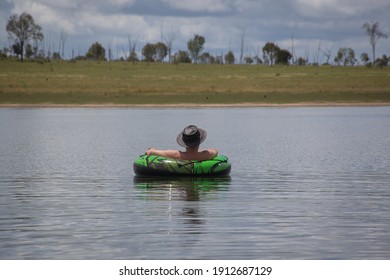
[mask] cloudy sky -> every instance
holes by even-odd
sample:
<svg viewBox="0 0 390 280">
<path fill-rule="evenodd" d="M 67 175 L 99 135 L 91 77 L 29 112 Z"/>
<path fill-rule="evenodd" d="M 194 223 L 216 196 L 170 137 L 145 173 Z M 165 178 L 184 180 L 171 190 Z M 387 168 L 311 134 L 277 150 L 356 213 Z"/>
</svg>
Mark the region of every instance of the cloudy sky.
<svg viewBox="0 0 390 280">
<path fill-rule="evenodd" d="M 255 56 L 268 40 L 274 42 L 281 47 L 291 51 L 294 45 L 294 55 L 308 58 L 312 61 L 324 62 L 326 59 L 323 53 L 331 52 L 331 62 L 340 47 L 350 47 L 354 49 L 357 57 L 363 52 L 371 53 L 369 41 L 362 28 L 363 23 L 367 21 L 379 21 L 381 30 L 390 35 L 390 0 L 385 0 L 62 0 L 0 0 L 0 48 L 10 45 L 5 28 L 6 23 L 12 14 L 30 13 L 43 30 L 45 37 L 45 50 L 59 51 L 60 34 L 66 34 L 65 49 L 65 58 L 71 58 L 72 54 L 83 55 L 91 44 L 98 41 L 107 49 L 111 49 L 114 58 L 122 56 L 124 51 L 128 49 L 128 37 L 137 42 L 138 53 L 147 42 L 155 43 L 170 35 L 175 35 L 173 51 L 186 50 L 187 41 L 197 34 L 204 36 L 206 40 L 205 49 L 213 55 L 222 55 L 231 49 L 239 57 L 241 39 L 243 35 L 245 55 Z M 390 39 L 380 39 L 377 44 L 377 57 L 385 54 L 390 55 Z"/>
</svg>

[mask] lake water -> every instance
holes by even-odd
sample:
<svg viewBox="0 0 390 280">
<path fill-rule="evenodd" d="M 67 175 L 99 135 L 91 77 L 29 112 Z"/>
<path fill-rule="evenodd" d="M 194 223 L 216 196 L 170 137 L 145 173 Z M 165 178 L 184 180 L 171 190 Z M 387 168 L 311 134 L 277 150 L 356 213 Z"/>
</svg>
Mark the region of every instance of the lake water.
<svg viewBox="0 0 390 280">
<path fill-rule="evenodd" d="M 390 107 L 325 107 L 317 108 L 148 109 L 100 109 L 72 108 L 0 109 L 0 259 L 390 259 Z M 216 179 L 183 179 L 149 180 L 135 177 L 132 168 L 133 160 L 149 147 L 178 148 L 175 139 L 182 128 L 190 124 L 195 124 L 207 130 L 209 135 L 203 146 L 217 147 L 221 153 L 229 157 L 232 164 L 231 177 Z"/>
</svg>

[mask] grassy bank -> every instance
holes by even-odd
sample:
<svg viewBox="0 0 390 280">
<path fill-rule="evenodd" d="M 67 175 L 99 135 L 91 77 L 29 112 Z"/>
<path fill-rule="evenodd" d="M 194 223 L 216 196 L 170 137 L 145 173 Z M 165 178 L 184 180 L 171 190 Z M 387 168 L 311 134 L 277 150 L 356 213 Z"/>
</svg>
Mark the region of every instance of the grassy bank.
<svg viewBox="0 0 390 280">
<path fill-rule="evenodd" d="M 0 61 L 0 104 L 64 104 L 69 105 L 92 104 L 126 104 L 130 105 L 145 104 L 230 104 L 252 103 L 273 104 L 308 103 L 390 103 L 390 67 L 383 68 L 351 67 L 286 67 L 278 66 L 274 67 L 247 65 L 229 65 L 155 64 L 116 62 L 47 62 L 42 64 L 31 62 Z"/>
</svg>

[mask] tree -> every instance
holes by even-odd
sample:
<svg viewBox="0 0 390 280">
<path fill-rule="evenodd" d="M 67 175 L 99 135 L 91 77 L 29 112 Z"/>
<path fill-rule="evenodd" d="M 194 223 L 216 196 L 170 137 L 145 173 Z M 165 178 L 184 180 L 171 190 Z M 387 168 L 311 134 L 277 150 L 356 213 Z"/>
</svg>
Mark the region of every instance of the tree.
<svg viewBox="0 0 390 280">
<path fill-rule="evenodd" d="M 167 47 L 168 55 L 168 59 L 170 63 L 171 61 L 171 54 L 173 45 L 176 35 L 173 31 L 172 31 L 167 34 L 163 36 L 163 40 L 165 41 Z"/>
<path fill-rule="evenodd" d="M 88 59 L 97 60 L 106 60 L 105 51 L 104 47 L 99 43 L 97 42 L 93 44 L 92 44 L 87 53 L 86 56 Z"/>
<path fill-rule="evenodd" d="M 53 60 L 60 60 L 61 58 L 61 56 L 59 52 L 53 52 L 52 57 Z"/>
<path fill-rule="evenodd" d="M 139 60 L 137 54 L 135 50 L 131 50 L 129 57 L 128 56 L 127 60 L 132 62 L 134 64 Z"/>
<path fill-rule="evenodd" d="M 370 59 L 367 53 L 362 53 L 360 57 L 361 61 L 367 66 L 370 64 L 368 63 Z"/>
<path fill-rule="evenodd" d="M 144 57 L 145 61 L 149 62 L 153 62 L 155 60 L 156 50 L 156 45 L 149 43 L 145 45 L 142 50 L 142 53 Z"/>
<path fill-rule="evenodd" d="M 224 57 L 226 64 L 234 64 L 235 60 L 235 59 L 234 55 L 232 51 L 229 51 Z"/>
<path fill-rule="evenodd" d="M 133 62 L 133 65 L 137 60 L 138 62 L 138 59 L 136 51 L 137 39 L 132 39 L 130 35 L 128 35 L 129 54 L 129 57 L 126 59 L 129 61 Z"/>
<path fill-rule="evenodd" d="M 244 52 L 245 35 L 245 31 L 243 31 L 240 35 L 240 55 L 239 64 L 242 64 Z"/>
<path fill-rule="evenodd" d="M 344 66 L 353 66 L 356 62 L 358 60 L 356 60 L 354 51 L 350 48 L 340 48 L 334 60 L 339 66 L 341 62 Z"/>
<path fill-rule="evenodd" d="M 321 51 L 324 57 L 325 56 L 326 58 L 326 62 L 322 65 L 329 65 L 329 61 L 331 57 L 331 51 L 330 49 L 324 50 L 321 49 Z"/>
<path fill-rule="evenodd" d="M 2 48 L 4 49 L 0 49 L 0 60 L 6 59 L 8 56 L 8 49 L 6 48 Z"/>
<path fill-rule="evenodd" d="M 305 66 L 307 64 L 307 60 L 302 57 L 299 57 L 297 60 L 297 65 L 300 66 Z"/>
<path fill-rule="evenodd" d="M 279 64 L 288 65 L 290 60 L 291 60 L 292 56 L 292 55 L 288 50 L 280 49 L 279 49 L 276 54 L 276 64 Z"/>
<path fill-rule="evenodd" d="M 275 44 L 271 42 L 267 42 L 262 49 L 263 50 L 263 54 L 264 58 L 270 62 L 271 66 L 272 66 L 276 57 L 278 51 L 280 51 L 280 48 Z"/>
<path fill-rule="evenodd" d="M 25 56 L 28 60 L 29 59 L 33 56 L 34 52 L 33 47 L 32 48 L 31 44 L 27 44 L 25 48 Z"/>
<path fill-rule="evenodd" d="M 20 16 L 16 15 L 12 15 L 9 19 L 7 24 L 6 29 L 10 37 L 14 41 L 16 45 L 19 45 L 20 51 L 21 61 L 23 61 L 24 48 L 26 43 L 33 39 L 37 41 L 42 41 L 44 37 L 41 31 L 41 27 L 35 23 L 34 19 L 30 14 L 26 13 L 22 13 Z"/>
<path fill-rule="evenodd" d="M 167 55 L 168 53 L 168 48 L 164 43 L 160 42 L 159 41 L 156 45 L 155 43 L 156 55 L 156 60 L 160 62 L 162 62 Z"/>
<path fill-rule="evenodd" d="M 201 62 L 201 63 L 205 64 L 209 64 L 212 63 L 213 58 L 212 57 L 209 52 L 204 52 L 203 54 L 202 52 L 202 56 L 201 54 L 199 58 Z"/>
<path fill-rule="evenodd" d="M 14 54 L 18 56 L 21 55 L 21 48 L 20 43 L 16 43 L 12 45 L 12 49 Z"/>
<path fill-rule="evenodd" d="M 387 34 L 383 33 L 379 28 L 379 22 L 374 22 L 372 21 L 371 23 L 365 22 L 362 27 L 367 35 L 369 36 L 370 43 L 372 47 L 373 59 L 373 64 L 376 60 L 375 53 L 375 49 L 377 41 L 381 38 L 388 38 Z"/>
<path fill-rule="evenodd" d="M 263 62 L 259 55 L 255 55 L 253 58 L 255 63 L 258 64 L 263 64 Z"/>
<path fill-rule="evenodd" d="M 191 63 L 191 60 L 189 56 L 188 52 L 184 51 L 180 51 L 175 55 L 174 62 L 175 63 Z"/>
<path fill-rule="evenodd" d="M 62 58 L 64 59 L 65 57 L 65 43 L 67 38 L 67 34 L 63 29 L 60 34 L 60 38 L 59 51 L 58 53 L 60 53 Z"/>
<path fill-rule="evenodd" d="M 195 34 L 193 39 L 189 40 L 187 44 L 187 45 L 189 52 L 190 55 L 194 62 L 195 63 L 199 62 L 198 61 L 199 56 L 202 51 L 204 47 L 203 47 L 205 43 L 205 39 L 204 37 L 197 34 Z"/>
<path fill-rule="evenodd" d="M 375 66 L 377 66 L 381 68 L 388 65 L 389 61 L 389 57 L 388 57 L 385 55 L 383 55 L 382 58 L 380 58 L 376 59 L 375 64 L 374 62 Z"/>
<path fill-rule="evenodd" d="M 245 63 L 248 64 L 252 64 L 254 62 L 253 58 L 252 58 L 248 56 L 247 55 L 244 59 Z"/>
</svg>

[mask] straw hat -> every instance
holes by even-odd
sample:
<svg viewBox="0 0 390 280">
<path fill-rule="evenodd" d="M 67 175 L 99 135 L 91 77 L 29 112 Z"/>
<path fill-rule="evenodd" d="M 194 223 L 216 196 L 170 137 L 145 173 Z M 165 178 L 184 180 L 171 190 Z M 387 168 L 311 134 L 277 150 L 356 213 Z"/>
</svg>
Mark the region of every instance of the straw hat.
<svg viewBox="0 0 390 280">
<path fill-rule="evenodd" d="M 190 126 L 185 127 L 181 133 L 177 136 L 177 142 L 180 146 L 185 147 L 195 147 L 200 145 L 205 140 L 207 136 L 207 132 L 203 129 L 196 127 L 198 126 L 192 125 L 188 125 Z"/>
</svg>

